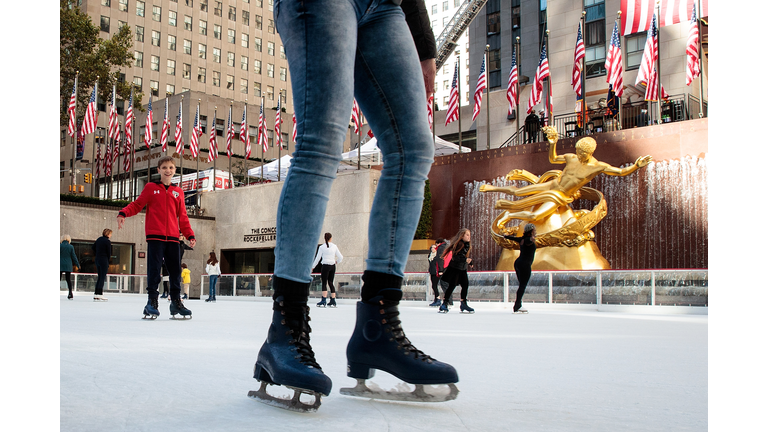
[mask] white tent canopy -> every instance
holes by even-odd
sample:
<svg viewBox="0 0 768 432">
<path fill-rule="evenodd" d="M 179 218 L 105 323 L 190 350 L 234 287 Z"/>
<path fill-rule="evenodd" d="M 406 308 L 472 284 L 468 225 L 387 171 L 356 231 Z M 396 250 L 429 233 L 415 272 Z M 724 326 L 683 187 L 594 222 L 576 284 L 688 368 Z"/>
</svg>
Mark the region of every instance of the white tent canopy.
<svg viewBox="0 0 768 432">
<path fill-rule="evenodd" d="M 375 137 L 361 146 L 360 161 L 362 166 L 366 168 L 383 163 L 381 153 L 378 147 L 376 138 Z M 445 140 L 439 137 L 435 137 L 435 156 L 443 156 L 458 153 L 458 145 Z M 342 153 L 342 161 L 339 166 L 339 171 L 357 169 L 358 153 L 358 148 L 348 152 Z M 268 180 L 274 181 L 278 181 L 278 159 L 264 165 L 264 173 L 263 177 Z M 291 164 L 292 157 L 288 154 L 279 159 L 280 170 L 280 181 L 284 180 L 287 174 L 288 168 Z M 254 178 L 262 178 L 262 167 L 258 166 L 249 170 L 248 175 Z M 472 152 L 469 148 L 462 146 L 461 153 L 467 153 Z"/>
</svg>

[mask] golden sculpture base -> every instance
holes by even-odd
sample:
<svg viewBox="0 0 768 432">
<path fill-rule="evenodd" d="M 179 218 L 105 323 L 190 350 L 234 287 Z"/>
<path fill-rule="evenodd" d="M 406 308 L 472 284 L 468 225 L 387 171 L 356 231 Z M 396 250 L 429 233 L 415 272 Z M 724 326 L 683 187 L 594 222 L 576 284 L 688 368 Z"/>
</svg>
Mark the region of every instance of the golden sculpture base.
<svg viewBox="0 0 768 432">
<path fill-rule="evenodd" d="M 533 265 L 531 270 L 603 270 L 611 268 L 609 263 L 602 255 L 594 241 L 589 241 L 577 247 L 546 247 L 537 249 Z M 504 248 L 501 253 L 499 259 L 496 269 L 498 271 L 514 271 L 514 262 L 521 252 L 517 250 Z"/>
</svg>

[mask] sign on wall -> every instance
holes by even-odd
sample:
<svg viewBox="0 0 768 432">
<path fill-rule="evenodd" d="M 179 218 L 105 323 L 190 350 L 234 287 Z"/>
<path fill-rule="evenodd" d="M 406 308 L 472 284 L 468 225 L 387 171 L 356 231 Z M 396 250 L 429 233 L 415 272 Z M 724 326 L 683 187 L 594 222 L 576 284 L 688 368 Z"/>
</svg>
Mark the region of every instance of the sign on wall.
<svg viewBox="0 0 768 432">
<path fill-rule="evenodd" d="M 244 234 L 244 243 L 259 243 L 272 242 L 276 240 L 276 226 L 274 227 L 264 227 L 252 229 L 250 234 Z"/>
</svg>

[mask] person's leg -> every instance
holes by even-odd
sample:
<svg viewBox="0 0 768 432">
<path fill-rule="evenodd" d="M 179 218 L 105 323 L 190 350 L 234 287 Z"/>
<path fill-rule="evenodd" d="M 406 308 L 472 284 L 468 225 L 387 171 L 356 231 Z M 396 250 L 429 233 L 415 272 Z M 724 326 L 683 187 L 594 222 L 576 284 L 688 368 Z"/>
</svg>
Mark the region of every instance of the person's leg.
<svg viewBox="0 0 768 432">
<path fill-rule="evenodd" d="M 461 291 L 460 293 L 462 303 L 467 301 L 468 287 L 468 274 L 465 270 L 460 274 L 459 279 L 459 283 L 461 287 Z"/>
<path fill-rule="evenodd" d="M 145 315 L 152 314 L 159 314 L 158 305 L 158 299 L 159 295 L 158 288 L 162 278 L 161 269 L 163 264 L 164 242 L 153 240 L 147 240 L 147 273 L 148 283 L 147 288 L 148 302 L 147 306 L 144 310 Z"/>
<path fill-rule="evenodd" d="M 96 260 L 97 272 L 97 280 L 94 295 L 103 295 L 103 288 L 105 281 L 106 277 L 107 269 L 101 260 Z"/>
<path fill-rule="evenodd" d="M 327 265 L 322 265 L 321 270 L 321 277 L 322 297 L 325 298 L 328 296 L 328 289 L 329 277 L 331 269 L 331 266 Z"/>
<path fill-rule="evenodd" d="M 209 299 L 215 299 L 215 291 L 218 279 L 218 275 L 212 275 L 210 276 L 209 277 Z"/>
<path fill-rule="evenodd" d="M 68 289 L 68 298 L 72 299 L 73 295 L 71 277 L 71 272 L 66 272 L 65 270 L 64 274 Z"/>
<path fill-rule="evenodd" d="M 531 275 L 531 268 L 523 265 L 515 265 L 515 270 L 518 280 L 519 285 L 516 294 L 516 298 L 515 303 L 513 307 L 513 311 L 518 311 L 522 306 L 522 299 L 524 294 Z"/>
<path fill-rule="evenodd" d="M 178 243 L 170 242 L 164 242 L 164 254 L 165 264 L 168 270 L 169 276 L 169 288 L 171 301 L 180 299 L 181 287 L 181 266 L 179 246 Z"/>
<path fill-rule="evenodd" d="M 330 292 L 331 298 L 335 298 L 336 296 L 336 292 L 334 284 L 335 273 L 336 269 L 336 265 L 330 265 L 329 268 L 327 277 L 328 287 Z"/>
</svg>

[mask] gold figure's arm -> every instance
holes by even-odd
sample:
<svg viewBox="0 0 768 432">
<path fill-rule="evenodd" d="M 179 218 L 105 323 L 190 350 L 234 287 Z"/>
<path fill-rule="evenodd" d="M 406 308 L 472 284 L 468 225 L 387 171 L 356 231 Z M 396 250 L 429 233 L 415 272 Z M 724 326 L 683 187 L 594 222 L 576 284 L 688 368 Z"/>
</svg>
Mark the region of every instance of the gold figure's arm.
<svg viewBox="0 0 768 432">
<path fill-rule="evenodd" d="M 543 133 L 544 132 L 549 143 L 549 159 L 550 163 L 566 163 L 566 159 L 562 156 L 558 156 L 556 153 L 556 146 L 558 139 L 558 134 L 556 130 L 553 126 L 546 126 L 542 128 Z"/>
<path fill-rule="evenodd" d="M 644 167 L 650 163 L 653 159 L 651 155 L 647 155 L 638 158 L 633 165 L 623 168 L 617 168 L 607 164 L 605 164 L 605 169 L 603 172 L 608 175 L 617 176 L 625 176 L 633 173 L 640 168 Z"/>
</svg>

